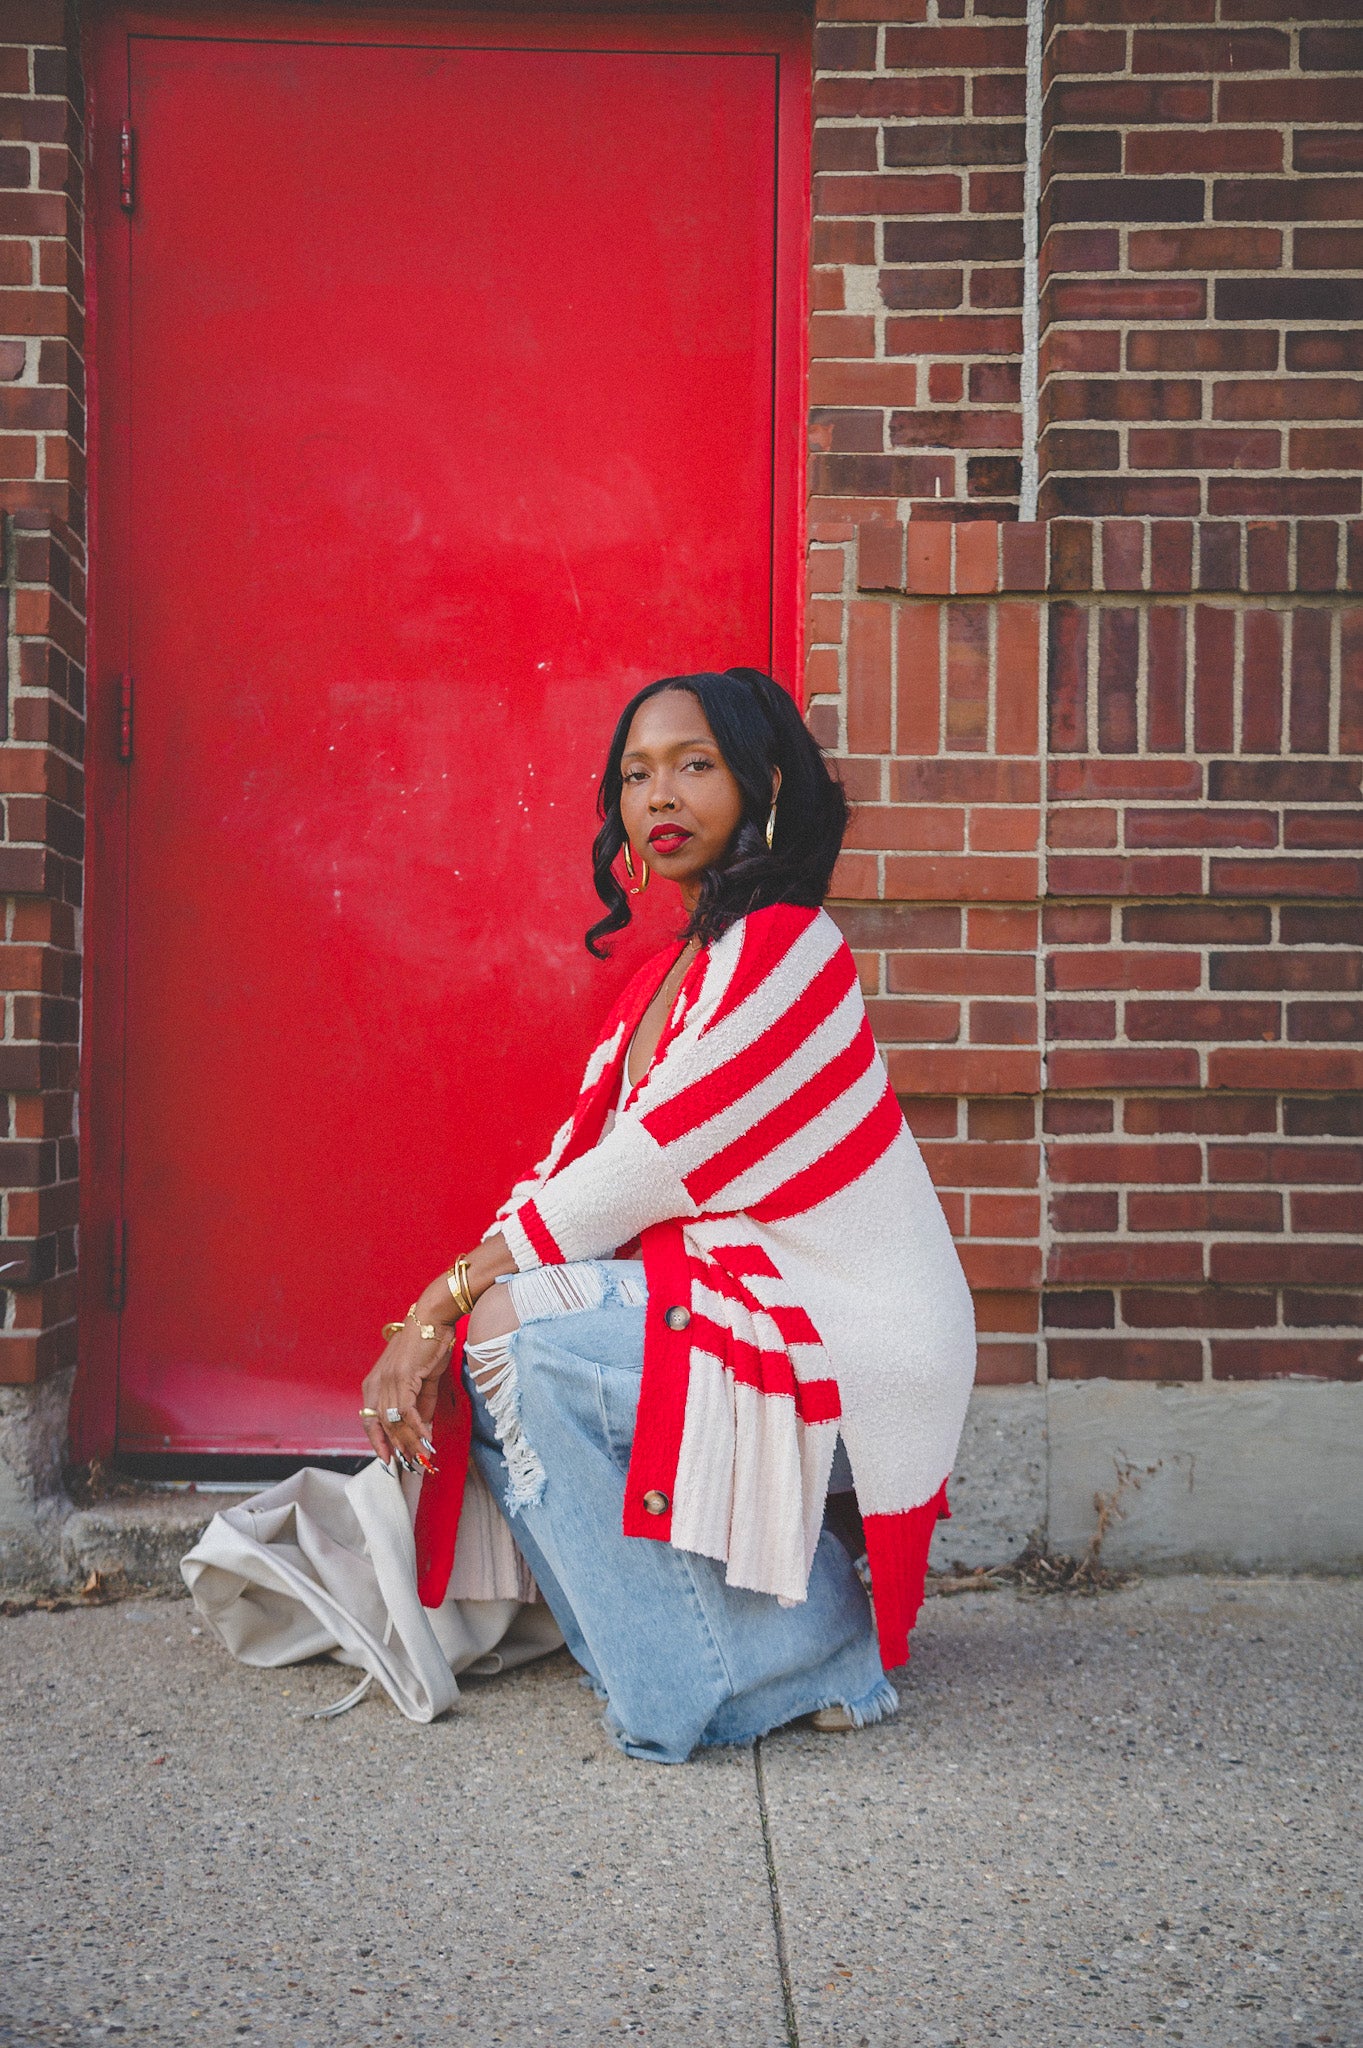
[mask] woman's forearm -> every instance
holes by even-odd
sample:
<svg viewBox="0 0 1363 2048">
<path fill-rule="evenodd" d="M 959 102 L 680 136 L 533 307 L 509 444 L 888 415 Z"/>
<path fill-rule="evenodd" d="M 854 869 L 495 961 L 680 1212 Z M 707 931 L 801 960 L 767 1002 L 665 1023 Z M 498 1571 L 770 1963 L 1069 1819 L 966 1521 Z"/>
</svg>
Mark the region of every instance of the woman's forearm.
<svg viewBox="0 0 1363 2048">
<path fill-rule="evenodd" d="M 514 1273 L 517 1266 L 500 1232 L 481 1242 L 467 1256 L 467 1291 L 472 1300 L 476 1300 L 503 1275 Z M 461 1310 L 453 1295 L 446 1275 L 442 1274 L 424 1289 L 417 1302 L 418 1321 L 451 1328 L 460 1318 Z"/>
</svg>

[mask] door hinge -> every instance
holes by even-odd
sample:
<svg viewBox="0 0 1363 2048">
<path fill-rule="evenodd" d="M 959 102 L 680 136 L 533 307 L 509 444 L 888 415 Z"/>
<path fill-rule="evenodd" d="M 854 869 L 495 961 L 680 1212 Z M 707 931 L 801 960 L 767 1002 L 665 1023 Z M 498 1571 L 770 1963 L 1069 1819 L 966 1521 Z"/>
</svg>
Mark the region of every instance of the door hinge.
<svg viewBox="0 0 1363 2048">
<path fill-rule="evenodd" d="M 134 204 L 134 132 L 130 123 L 124 122 L 120 128 L 119 149 L 120 175 L 119 195 L 120 205 L 125 212 L 132 212 Z"/>
<path fill-rule="evenodd" d="M 108 1276 L 108 1306 L 115 1311 L 121 1311 L 125 1305 L 127 1281 L 127 1241 L 128 1237 L 126 1220 L 120 1217 L 111 1225 Z"/>
<path fill-rule="evenodd" d="M 130 763 L 133 757 L 133 723 L 134 685 L 131 673 L 126 672 L 120 677 L 119 692 L 118 742 L 118 758 L 121 763 Z"/>
</svg>

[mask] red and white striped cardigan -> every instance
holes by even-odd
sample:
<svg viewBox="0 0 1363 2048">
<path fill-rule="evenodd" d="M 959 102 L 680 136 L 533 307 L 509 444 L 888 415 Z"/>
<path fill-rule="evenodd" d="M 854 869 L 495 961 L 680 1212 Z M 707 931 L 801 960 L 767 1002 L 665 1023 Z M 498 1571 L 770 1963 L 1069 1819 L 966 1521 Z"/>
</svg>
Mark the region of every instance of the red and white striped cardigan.
<svg viewBox="0 0 1363 2048">
<path fill-rule="evenodd" d="M 781 904 L 749 914 L 694 960 L 647 1072 L 615 1116 L 627 1046 L 678 949 L 647 963 L 622 994 L 588 1063 L 575 1111 L 532 1176 L 514 1189 L 496 1220 L 519 1269 L 610 1256 L 638 1237 L 649 1283 L 643 1378 L 624 1508 L 624 1531 L 724 1560 L 729 1582 L 792 1602 L 804 1599 L 838 1435 L 845 1441 L 865 1526 L 882 1658 L 887 1670 L 902 1663 L 922 1595 L 929 1539 L 940 1514 L 974 1375 L 973 1304 L 943 1214 L 872 1037 L 850 949 L 824 912 Z M 418 1530 L 426 1600 L 440 1598 L 453 1536 L 434 1539 L 430 1512 Z"/>
</svg>

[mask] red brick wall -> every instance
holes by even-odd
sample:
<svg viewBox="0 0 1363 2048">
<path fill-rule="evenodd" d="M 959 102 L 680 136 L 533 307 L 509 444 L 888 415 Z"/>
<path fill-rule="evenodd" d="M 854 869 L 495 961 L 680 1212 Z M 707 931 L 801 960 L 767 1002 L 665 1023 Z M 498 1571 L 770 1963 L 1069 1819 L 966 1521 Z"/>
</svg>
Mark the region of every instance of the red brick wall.
<svg viewBox="0 0 1363 2048">
<path fill-rule="evenodd" d="M 1357 28 L 1293 16 L 1292 0 L 1059 0 L 1046 19 L 1041 222 L 1041 526 L 998 525 L 952 454 L 977 430 L 968 370 L 954 411 L 924 402 L 937 337 L 1016 373 L 1020 331 L 975 327 L 955 304 L 936 327 L 815 315 L 814 357 L 864 355 L 865 368 L 814 362 L 809 682 L 813 727 L 842 753 L 859 814 L 837 887 L 893 1074 L 959 1233 L 981 1311 L 983 1377 L 1251 1378 L 1281 1373 L 1358 1378 L 1363 1317 L 1363 1055 L 1363 813 L 1363 531 L 1359 480 L 1363 229 Z M 856 175 L 817 181 L 816 304 L 859 303 L 904 291 L 892 262 L 951 195 L 890 173 L 889 122 L 918 91 L 946 90 L 964 135 L 979 88 L 1021 90 L 1019 29 L 959 0 L 904 36 L 854 18 L 881 12 L 872 0 L 831 0 L 825 73 L 816 82 L 818 152 L 859 150 Z M 1001 247 L 983 213 L 970 214 L 971 161 L 963 158 L 950 246 L 966 280 Z M 915 416 L 952 478 L 902 465 L 907 407 Z M 1047 713 L 1032 734 L 1039 648 Z"/>
<path fill-rule="evenodd" d="M 868 523 L 815 544 L 821 585 L 840 572 L 847 686 L 810 713 L 859 802 L 836 888 L 839 918 L 859 956 L 874 1023 L 977 1287 L 986 1383 L 1033 1377 L 1039 1288 L 1050 1375 L 1176 1380 L 1270 1376 L 1359 1377 L 1363 1303 L 1363 717 L 1363 606 L 1346 602 L 1141 601 L 1055 593 L 1045 527 Z M 1047 727 L 1038 736 L 1036 708 L 1042 635 L 1046 637 Z"/>
<path fill-rule="evenodd" d="M 78 1059 L 83 828 L 84 528 L 82 84 L 74 20 L 57 0 L 6 0 L 0 12 L 0 511 L 4 517 L 7 700 L 0 760 L 3 1036 L 0 1040 L 0 1172 L 0 1265 L 6 1265 L 0 1383 L 30 1382 L 74 1363 L 77 1194 L 76 1092 Z"/>
<path fill-rule="evenodd" d="M 1175 1379 L 1295 1373 L 1357 1377 L 1363 1308 L 1363 1098 L 1351 1093 L 1363 1079 L 1363 816 L 1359 804 L 1363 743 L 1363 609 L 1353 606 L 1057 604 L 1052 615 L 1048 900 L 1043 914 L 1049 1089 L 1044 1112 L 1052 1233 L 1047 1310 L 1051 1373 Z"/>
<path fill-rule="evenodd" d="M 1362 486 L 1363 195 L 1358 30 L 1294 0 L 1059 0 L 1048 25 L 1042 210 L 1041 495 L 1062 585 L 1131 595 L 1056 604 L 1051 614 L 1046 979 L 1049 1371 L 1167 1379 L 1358 1375 L 1363 1314 L 1363 1128 L 1359 1117 L 1363 844 L 1363 612 L 1341 596 L 1363 590 Z"/>
<path fill-rule="evenodd" d="M 1363 355 L 1358 328 L 1363 315 L 1363 141 L 1358 14 L 1342 0 L 1337 25 L 1322 17 L 1327 0 L 1055 0 L 1047 44 L 1042 213 L 1042 513 L 1205 519 L 1199 538 L 1199 587 L 1282 589 L 1289 558 L 1298 589 L 1334 589 L 1345 539 L 1338 522 L 1363 506 Z M 1275 522 L 1253 533 L 1254 565 L 1245 562 L 1244 520 Z"/>
<path fill-rule="evenodd" d="M 946 519 L 1015 517 L 1019 487 L 1025 57 L 1024 0 L 973 0 L 936 0 L 937 22 L 928 25 L 929 0 L 827 0 L 816 33 L 811 381 L 813 510 L 822 517 L 825 499 L 879 501 L 889 509 L 912 502 L 916 516 Z"/>
</svg>

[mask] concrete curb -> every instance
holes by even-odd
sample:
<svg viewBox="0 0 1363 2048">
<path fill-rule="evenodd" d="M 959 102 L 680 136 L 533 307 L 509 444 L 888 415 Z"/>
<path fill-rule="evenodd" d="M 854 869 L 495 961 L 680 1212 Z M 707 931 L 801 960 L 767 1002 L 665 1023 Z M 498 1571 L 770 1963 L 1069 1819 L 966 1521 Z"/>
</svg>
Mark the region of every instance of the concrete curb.
<svg viewBox="0 0 1363 2048">
<path fill-rule="evenodd" d="M 120 1496 L 87 1508 L 73 1510 L 60 1531 L 61 1564 L 67 1584 L 81 1584 L 94 1571 L 107 1580 L 122 1579 L 129 1587 L 156 1592 L 183 1592 L 184 1586 L 179 1567 L 182 1556 L 192 1547 L 214 1514 L 251 1496 L 248 1491 L 228 1493 L 150 1489 L 144 1493 Z"/>
</svg>

